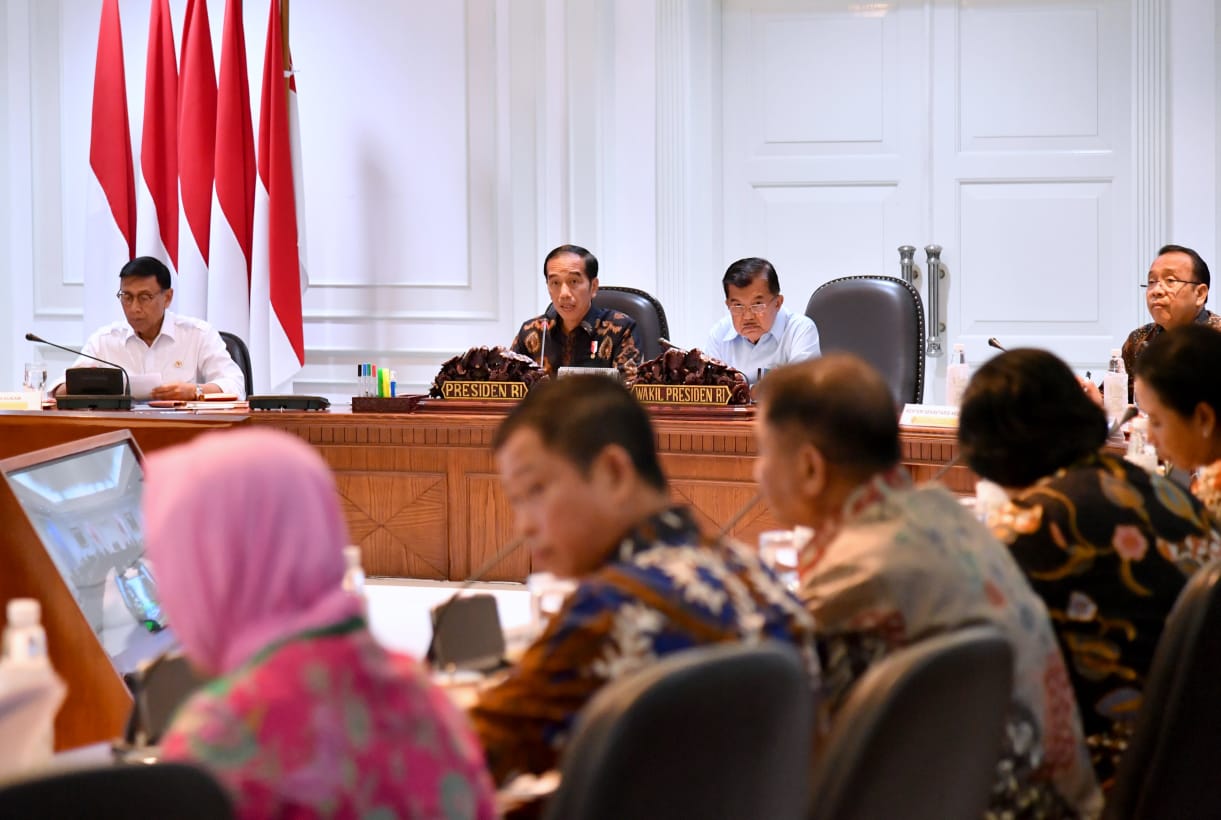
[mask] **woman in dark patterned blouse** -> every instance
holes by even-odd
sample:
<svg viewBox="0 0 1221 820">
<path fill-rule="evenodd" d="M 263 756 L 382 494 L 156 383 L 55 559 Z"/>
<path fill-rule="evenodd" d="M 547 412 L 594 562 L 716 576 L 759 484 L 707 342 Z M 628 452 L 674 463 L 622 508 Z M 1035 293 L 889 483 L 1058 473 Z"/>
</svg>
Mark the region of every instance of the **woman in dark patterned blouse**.
<svg viewBox="0 0 1221 820">
<path fill-rule="evenodd" d="M 964 458 L 976 473 L 1008 489 L 1011 501 L 988 521 L 995 534 L 1007 545 L 1046 605 L 1065 653 L 1099 781 L 1107 786 L 1140 704 L 1143 685 L 1167 615 L 1185 583 L 1188 571 L 1203 557 L 1216 552 L 1218 544 L 1202 504 L 1172 482 L 1101 450 L 1107 435 L 1103 411 L 1083 393 L 1070 368 L 1050 353 L 1022 348 L 997 356 L 978 370 L 967 389 L 960 414 L 959 438 Z"/>
</svg>

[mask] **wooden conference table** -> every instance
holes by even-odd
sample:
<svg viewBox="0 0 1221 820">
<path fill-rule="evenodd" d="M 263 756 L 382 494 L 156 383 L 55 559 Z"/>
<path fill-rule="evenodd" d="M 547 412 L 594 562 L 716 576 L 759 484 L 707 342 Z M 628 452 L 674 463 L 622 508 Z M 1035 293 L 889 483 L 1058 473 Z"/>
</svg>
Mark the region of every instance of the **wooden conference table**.
<svg viewBox="0 0 1221 820">
<path fill-rule="evenodd" d="M 352 541 L 361 547 L 369 575 L 458 581 L 466 578 L 511 539 L 511 514 L 496 474 L 489 443 L 506 410 L 497 405 L 435 400 L 408 414 L 333 412 L 106 412 L 88 411 L 0 412 L 0 458 L 116 429 L 130 429 L 144 452 L 182 442 L 208 431 L 257 425 L 285 430 L 314 446 L 334 472 Z M 675 500 L 690 505 L 706 528 L 717 531 L 755 497 L 753 408 L 660 408 L 653 417 L 657 445 Z M 906 427 L 901 430 L 902 461 L 917 481 L 929 479 L 958 453 L 953 429 Z M 730 532 L 736 538 L 756 544 L 759 533 L 780 526 L 762 501 L 752 505 Z M 485 579 L 522 581 L 530 570 L 527 551 L 509 555 Z M 963 466 L 954 466 L 941 480 L 958 493 L 973 493 L 974 476 Z"/>
</svg>

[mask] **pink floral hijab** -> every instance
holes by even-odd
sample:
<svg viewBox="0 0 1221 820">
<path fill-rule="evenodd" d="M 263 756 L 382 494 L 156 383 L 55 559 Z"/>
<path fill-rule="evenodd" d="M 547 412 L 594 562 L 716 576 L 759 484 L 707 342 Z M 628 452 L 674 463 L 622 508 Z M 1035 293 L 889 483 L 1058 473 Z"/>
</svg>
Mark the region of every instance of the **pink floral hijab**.
<svg viewBox="0 0 1221 820">
<path fill-rule="evenodd" d="M 204 434 L 188 443 L 155 453 L 148 457 L 143 502 L 147 548 L 167 618 L 191 661 L 210 674 L 230 673 L 268 645 L 302 631 L 339 622 L 360 612 L 359 602 L 340 590 L 344 567 L 342 548 L 349 542 L 332 475 L 318 454 L 301 440 L 280 431 L 253 429 Z"/>
</svg>

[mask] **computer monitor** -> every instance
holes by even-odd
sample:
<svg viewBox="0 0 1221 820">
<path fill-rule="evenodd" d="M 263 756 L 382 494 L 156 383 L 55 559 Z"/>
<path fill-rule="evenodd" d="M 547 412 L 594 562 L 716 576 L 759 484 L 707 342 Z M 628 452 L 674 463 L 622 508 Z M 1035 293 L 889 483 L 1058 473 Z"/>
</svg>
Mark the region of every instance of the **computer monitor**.
<svg viewBox="0 0 1221 820">
<path fill-rule="evenodd" d="M 141 502 L 144 480 L 143 457 L 129 430 L 94 436 L 1 460 L 0 471 L 101 646 L 121 676 L 134 671 L 142 663 L 177 645 L 165 619 L 156 590 L 155 574 L 145 556 Z"/>
</svg>

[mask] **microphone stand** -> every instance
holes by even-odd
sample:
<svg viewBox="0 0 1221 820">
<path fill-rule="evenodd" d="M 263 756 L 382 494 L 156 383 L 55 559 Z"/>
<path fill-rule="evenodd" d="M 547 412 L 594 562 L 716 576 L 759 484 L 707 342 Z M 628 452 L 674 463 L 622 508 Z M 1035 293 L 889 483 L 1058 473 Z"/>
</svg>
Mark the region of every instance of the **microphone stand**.
<svg viewBox="0 0 1221 820">
<path fill-rule="evenodd" d="M 124 378 L 124 392 L 122 396 L 98 395 L 83 395 L 75 396 L 65 395 L 57 397 L 57 407 L 70 410 L 69 406 L 87 409 L 99 409 L 104 406 L 112 406 L 116 409 L 130 409 L 131 403 L 130 377 L 126 369 L 118 364 L 47 340 L 31 332 L 27 332 L 24 337 L 28 341 L 43 344 L 96 361 L 120 371 Z M 63 403 L 64 398 L 69 402 Z"/>
<path fill-rule="evenodd" d="M 454 593 L 441 604 L 433 610 L 433 631 L 425 655 L 425 660 L 431 664 L 435 658 L 437 637 L 440 633 L 445 618 L 455 601 L 501 562 L 525 543 L 525 537 L 519 537 L 512 540 L 466 578 Z"/>
</svg>

